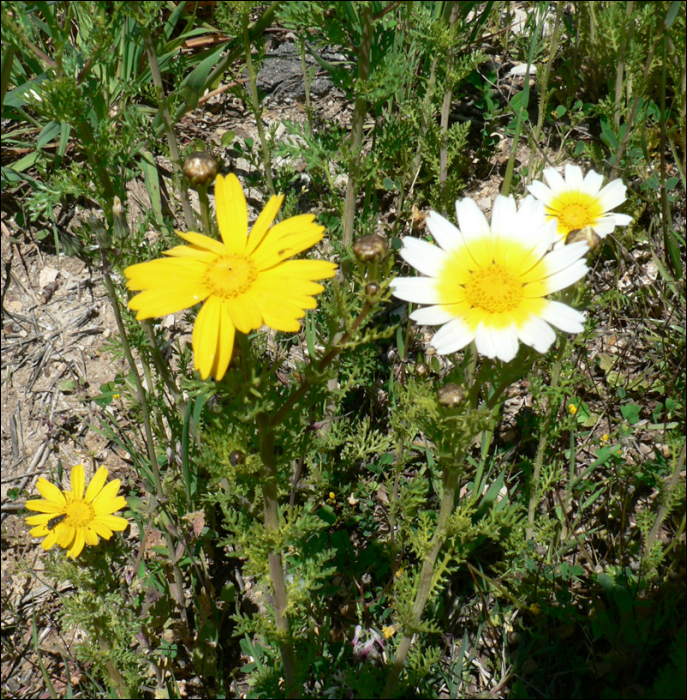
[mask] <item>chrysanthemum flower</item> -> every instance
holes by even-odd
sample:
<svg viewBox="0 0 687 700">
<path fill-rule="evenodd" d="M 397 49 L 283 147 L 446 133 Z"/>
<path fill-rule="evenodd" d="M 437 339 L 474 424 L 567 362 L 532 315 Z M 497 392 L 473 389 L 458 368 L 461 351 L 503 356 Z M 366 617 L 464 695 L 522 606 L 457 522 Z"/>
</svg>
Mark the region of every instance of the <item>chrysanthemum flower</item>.
<svg viewBox="0 0 687 700">
<path fill-rule="evenodd" d="M 333 277 L 336 265 L 330 262 L 317 260 L 286 260 L 320 242 L 325 228 L 314 223 L 314 215 L 298 215 L 272 226 L 284 196 L 272 196 L 248 234 L 248 217 L 245 197 L 238 179 L 232 173 L 227 178 L 218 175 L 215 184 L 216 211 L 222 242 L 195 232 L 175 233 L 192 245 L 175 247 L 165 253 L 168 257 L 131 266 L 125 269 L 129 289 L 143 292 L 129 300 L 129 307 L 136 311 L 139 320 L 176 313 L 203 301 L 193 331 L 195 366 L 204 380 L 212 374 L 221 381 L 230 363 L 236 330 L 246 333 L 265 325 L 279 331 L 296 332 L 301 328 L 298 319 L 317 306 L 313 296 L 324 290 L 323 286 L 313 281 Z"/>
<path fill-rule="evenodd" d="M 546 215 L 558 222 L 557 231 L 560 238 L 564 243 L 571 231 L 590 227 L 601 239 L 611 233 L 615 227 L 628 225 L 632 220 L 631 216 L 610 212 L 626 200 L 626 187 L 620 179 L 613 180 L 602 189 L 603 176 L 590 169 L 584 178 L 580 166 L 568 164 L 565 168 L 565 179 L 555 170 L 551 168 L 543 170 L 543 174 L 548 183 L 548 188 L 542 181 L 537 181 L 528 186 L 529 192 L 546 205 Z"/>
<path fill-rule="evenodd" d="M 425 220 L 438 246 L 407 236 L 400 252 L 404 259 L 427 277 L 397 278 L 391 282 L 396 297 L 411 302 L 431 305 L 413 312 L 410 317 L 419 324 L 442 325 L 430 342 L 441 355 L 456 352 L 474 340 L 478 351 L 488 357 L 509 361 L 517 354 L 519 340 L 540 352 L 546 352 L 556 337 L 551 324 L 564 331 L 574 333 L 583 330 L 584 315 L 565 304 L 547 299 L 547 295 L 569 286 L 588 271 L 584 256 L 588 249 L 587 244 L 580 242 L 546 253 L 556 238 L 556 222 L 545 220 L 544 205 L 528 195 L 517 211 L 514 198 L 499 196 L 494 204 L 490 225 L 473 200 L 467 198 L 455 203 L 459 229 L 434 211 Z"/>
<path fill-rule="evenodd" d="M 102 465 L 91 480 L 86 490 L 84 467 L 80 464 L 73 467 L 71 473 L 71 490 L 63 491 L 42 477 L 38 479 L 36 486 L 43 499 L 27 501 L 25 505 L 28 510 L 40 512 L 40 514 L 26 517 L 27 525 L 35 526 L 29 533 L 34 537 L 46 537 L 41 544 L 46 551 L 56 544 L 68 550 L 67 555 L 74 558 L 80 554 L 85 544 L 96 546 L 99 542 L 99 536 L 110 540 L 114 531 L 123 531 L 129 523 L 126 519 L 112 514 L 126 506 L 126 498 L 117 495 L 121 482 L 117 479 L 105 484 L 109 470 Z"/>
</svg>

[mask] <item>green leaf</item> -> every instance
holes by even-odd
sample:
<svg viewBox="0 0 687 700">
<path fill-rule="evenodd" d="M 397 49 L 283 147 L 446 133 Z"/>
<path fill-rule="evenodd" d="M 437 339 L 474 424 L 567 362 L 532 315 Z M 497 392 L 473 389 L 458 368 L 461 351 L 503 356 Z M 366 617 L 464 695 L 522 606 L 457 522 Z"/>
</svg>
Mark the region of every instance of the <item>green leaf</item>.
<svg viewBox="0 0 687 700">
<path fill-rule="evenodd" d="M 147 192 L 151 200 L 152 207 L 156 214 L 158 221 L 162 221 L 162 204 L 160 190 L 159 174 L 152 155 L 149 151 L 141 150 L 141 154 L 140 167 L 143 174 Z"/>
<path fill-rule="evenodd" d="M 621 413 L 626 420 L 632 425 L 636 424 L 640 420 L 641 407 L 632 403 L 628 403 L 621 407 Z"/>
</svg>

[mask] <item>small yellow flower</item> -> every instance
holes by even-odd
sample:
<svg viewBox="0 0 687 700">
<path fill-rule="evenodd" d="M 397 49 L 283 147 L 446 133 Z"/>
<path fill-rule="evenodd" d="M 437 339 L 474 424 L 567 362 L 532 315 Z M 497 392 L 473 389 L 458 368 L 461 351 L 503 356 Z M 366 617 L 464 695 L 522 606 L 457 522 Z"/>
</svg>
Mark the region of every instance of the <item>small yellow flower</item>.
<svg viewBox="0 0 687 700">
<path fill-rule="evenodd" d="M 62 490 L 45 479 L 39 477 L 36 486 L 43 500 L 26 501 L 26 509 L 41 513 L 26 518 L 27 525 L 34 526 L 30 533 L 34 537 L 45 537 L 41 545 L 46 551 L 56 544 L 68 550 L 67 555 L 75 559 L 81 552 L 85 544 L 94 546 L 99 544 L 99 536 L 110 540 L 114 531 L 123 531 L 129 523 L 126 519 L 112 514 L 126 506 L 126 499 L 122 496 L 117 496 L 121 483 L 118 478 L 106 484 L 108 468 L 101 466 L 85 489 L 85 474 L 83 465 L 79 464 L 73 467 L 71 473 L 71 490 Z"/>
<path fill-rule="evenodd" d="M 383 636 L 387 639 L 391 638 L 395 633 L 397 630 L 397 625 L 394 625 L 390 626 L 386 626 L 382 628 L 382 632 Z"/>
<path fill-rule="evenodd" d="M 116 393 L 117 394 L 113 394 L 113 400 L 118 400 L 120 398 L 120 394 Z"/>
<path fill-rule="evenodd" d="M 578 407 L 571 403 L 568 405 L 568 409 L 570 413 L 570 414 L 574 416 L 578 411 Z"/>
<path fill-rule="evenodd" d="M 603 442 L 608 442 L 610 438 L 610 437 L 607 433 L 603 434 L 602 439 Z"/>
<path fill-rule="evenodd" d="M 215 184 L 216 210 L 222 242 L 195 232 L 175 233 L 192 245 L 175 247 L 165 253 L 168 257 L 134 265 L 124 269 L 130 290 L 140 292 L 128 302 L 140 320 L 172 314 L 203 302 L 193 329 L 194 364 L 203 379 L 213 375 L 221 381 L 230 363 L 236 330 L 247 333 L 264 325 L 279 331 L 297 332 L 306 309 L 317 308 L 313 297 L 325 289 L 314 281 L 333 277 L 336 265 L 324 260 L 287 260 L 317 243 L 323 238 L 324 227 L 315 224 L 313 215 L 298 215 L 271 226 L 284 199 L 283 195 L 271 197 L 248 235 L 248 217 L 246 201 L 240 183 L 234 174 L 217 176 Z"/>
<path fill-rule="evenodd" d="M 329 499 L 331 500 L 335 500 L 336 496 L 334 492 L 329 492 Z"/>
</svg>

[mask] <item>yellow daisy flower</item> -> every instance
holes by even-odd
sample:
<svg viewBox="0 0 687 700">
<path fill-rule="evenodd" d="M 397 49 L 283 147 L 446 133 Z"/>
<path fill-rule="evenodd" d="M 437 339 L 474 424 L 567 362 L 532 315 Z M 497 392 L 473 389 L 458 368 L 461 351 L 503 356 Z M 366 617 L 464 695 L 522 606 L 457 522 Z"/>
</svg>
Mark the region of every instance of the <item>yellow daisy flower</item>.
<svg viewBox="0 0 687 700">
<path fill-rule="evenodd" d="M 585 275 L 587 268 L 584 256 L 588 250 L 587 243 L 581 242 L 547 252 L 556 238 L 556 223 L 545 219 L 544 205 L 528 195 L 517 210 L 513 197 L 498 196 L 493 205 L 491 226 L 473 200 L 467 198 L 455 203 L 459 229 L 433 210 L 427 217 L 426 223 L 437 245 L 409 237 L 405 238 L 400 252 L 403 258 L 427 277 L 397 278 L 391 282 L 394 295 L 403 300 L 428 306 L 412 312 L 410 318 L 423 325 L 442 325 L 430 342 L 439 354 L 452 354 L 474 340 L 478 351 L 490 358 L 497 357 L 505 362 L 512 360 L 518 352 L 518 340 L 541 352 L 546 352 L 554 341 L 555 334 L 549 323 L 565 332 L 576 333 L 583 330 L 584 315 L 563 303 L 548 300 L 546 296 L 570 285 Z"/>
<path fill-rule="evenodd" d="M 85 544 L 96 546 L 99 542 L 99 536 L 110 540 L 114 531 L 123 531 L 129 523 L 126 519 L 112 514 L 126 506 L 126 498 L 117 495 L 121 482 L 117 479 L 105 484 L 109 470 L 101 465 L 85 490 L 85 474 L 83 465 L 79 464 L 73 467 L 71 473 L 71 490 L 62 490 L 42 477 L 38 479 L 36 486 L 43 499 L 27 501 L 25 505 L 28 510 L 40 512 L 40 514 L 26 517 L 27 525 L 35 526 L 29 533 L 34 537 L 45 537 L 41 545 L 46 551 L 56 544 L 68 550 L 67 555 L 74 558 L 80 554 Z"/>
<path fill-rule="evenodd" d="M 626 186 L 618 179 L 612 181 L 602 188 L 603 176 L 591 170 L 584 177 L 579 166 L 568 164 L 565 168 L 565 179 L 555 170 L 551 168 L 543 170 L 543 175 L 549 186 L 537 181 L 528 186 L 530 193 L 545 204 L 547 217 L 557 220 L 557 234 L 564 243 L 571 231 L 590 227 L 601 239 L 614 231 L 615 226 L 625 226 L 632 222 L 632 217 L 624 214 L 611 213 L 611 210 L 622 204 L 626 199 Z"/>
<path fill-rule="evenodd" d="M 248 218 L 246 201 L 240 183 L 234 174 L 225 177 L 217 176 L 215 184 L 216 211 L 222 242 L 195 232 L 175 233 L 192 245 L 175 247 L 164 254 L 170 257 L 134 265 L 124 269 L 129 289 L 142 292 L 129 300 L 129 307 L 137 312 L 137 319 L 141 320 L 175 313 L 204 301 L 193 328 L 194 365 L 204 380 L 213 375 L 221 381 L 230 363 L 236 330 L 246 333 L 265 325 L 280 331 L 297 332 L 306 309 L 317 308 L 313 296 L 324 290 L 323 286 L 313 281 L 334 277 L 336 264 L 319 260 L 286 260 L 320 242 L 325 228 L 314 223 L 314 215 L 298 215 L 271 226 L 284 199 L 283 195 L 271 197 L 248 235 Z"/>
</svg>

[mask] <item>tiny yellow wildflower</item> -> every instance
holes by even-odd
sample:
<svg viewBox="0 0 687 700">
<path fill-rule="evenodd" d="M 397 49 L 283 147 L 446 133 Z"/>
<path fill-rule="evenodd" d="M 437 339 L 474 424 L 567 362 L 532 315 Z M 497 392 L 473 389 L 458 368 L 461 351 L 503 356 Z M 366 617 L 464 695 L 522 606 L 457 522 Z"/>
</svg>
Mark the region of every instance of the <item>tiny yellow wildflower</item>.
<svg viewBox="0 0 687 700">
<path fill-rule="evenodd" d="M 84 467 L 80 464 L 73 467 L 71 473 L 71 490 L 62 490 L 42 477 L 38 479 L 36 486 L 43 499 L 26 501 L 26 509 L 40 513 L 26 518 L 27 525 L 34 526 L 30 533 L 34 537 L 45 537 L 41 545 L 46 551 L 56 544 L 67 550 L 68 557 L 76 558 L 81 552 L 86 544 L 93 546 L 99 544 L 99 537 L 110 539 L 114 531 L 123 531 L 129 524 L 125 518 L 113 514 L 127 505 L 125 498 L 117 495 L 121 484 L 120 480 L 116 479 L 106 484 L 108 469 L 102 465 L 97 471 L 86 488 Z"/>
<path fill-rule="evenodd" d="M 382 632 L 383 636 L 387 639 L 391 638 L 395 633 L 397 630 L 397 625 L 394 625 L 390 626 L 386 626 L 382 628 Z"/>
</svg>

